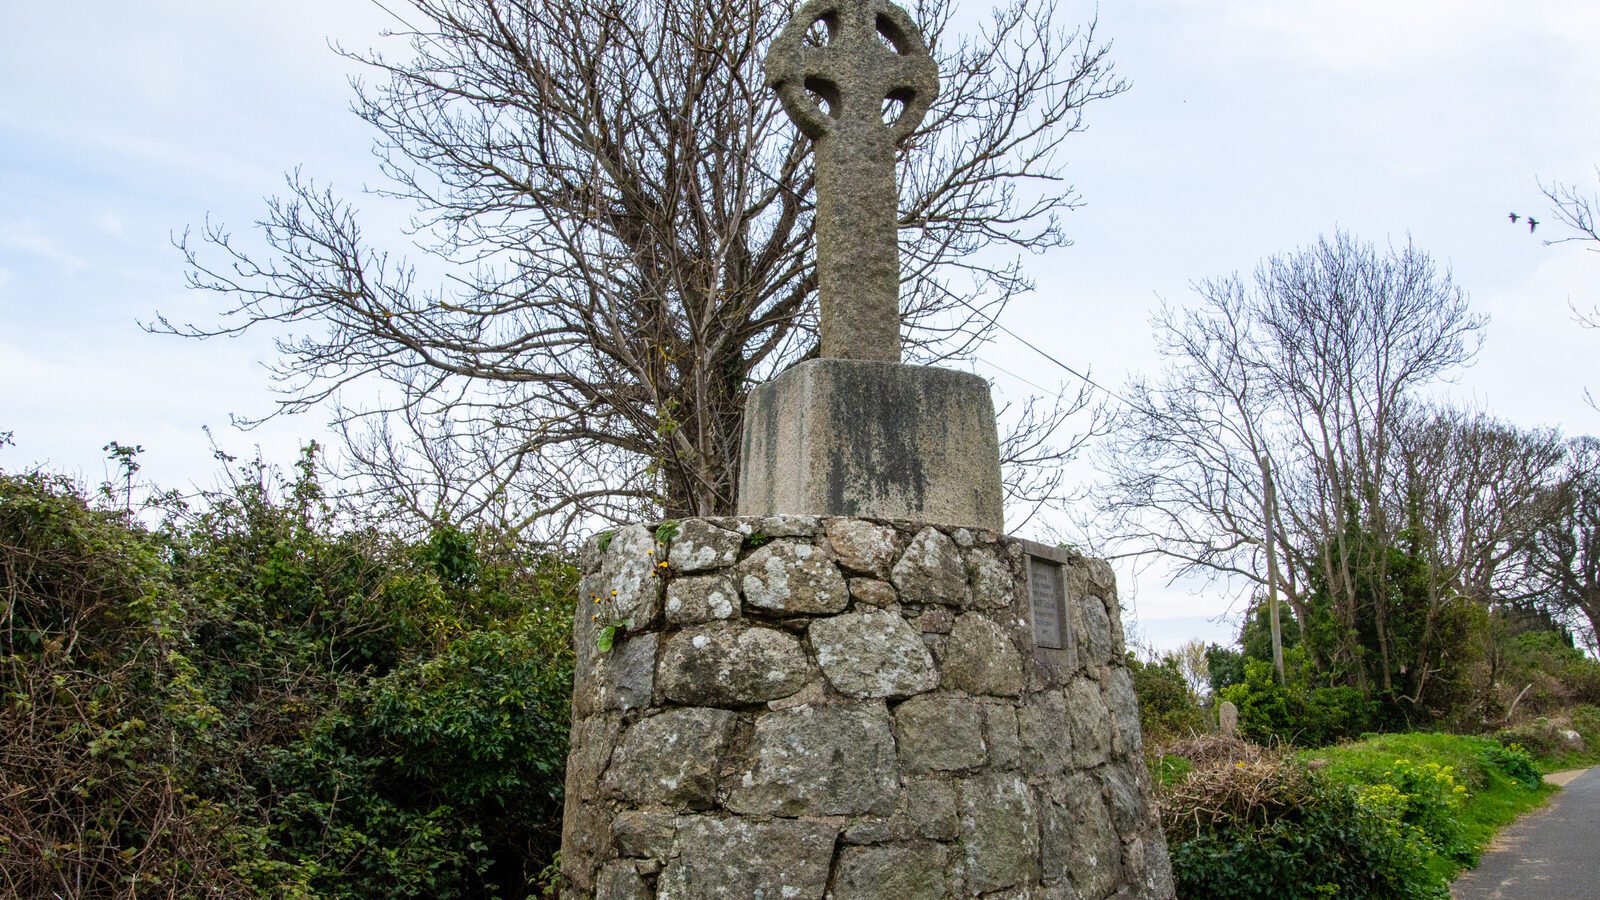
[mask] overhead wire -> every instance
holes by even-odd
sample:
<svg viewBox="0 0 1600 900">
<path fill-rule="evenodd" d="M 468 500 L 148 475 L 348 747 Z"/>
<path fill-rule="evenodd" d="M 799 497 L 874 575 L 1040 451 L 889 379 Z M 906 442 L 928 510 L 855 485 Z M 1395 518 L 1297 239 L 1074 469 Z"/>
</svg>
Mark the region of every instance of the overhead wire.
<svg viewBox="0 0 1600 900">
<path fill-rule="evenodd" d="M 1126 405 L 1132 405 L 1125 397 L 1108 388 L 1049 353 L 1003 324 L 994 316 L 976 306 L 935 279 L 929 278 L 924 283 L 933 285 L 950 298 L 986 320 L 989 324 L 1089 386 Z M 805 198 L 786 183 L 769 173 L 753 161 L 749 161 L 750 168 L 798 201 L 805 202 Z M 1036 389 L 1050 393 L 1047 389 L 1002 368 L 986 360 L 981 360 L 987 365 L 1028 384 Z M 707 137 L 725 152 L 733 152 L 714 137 Z"/>
</svg>

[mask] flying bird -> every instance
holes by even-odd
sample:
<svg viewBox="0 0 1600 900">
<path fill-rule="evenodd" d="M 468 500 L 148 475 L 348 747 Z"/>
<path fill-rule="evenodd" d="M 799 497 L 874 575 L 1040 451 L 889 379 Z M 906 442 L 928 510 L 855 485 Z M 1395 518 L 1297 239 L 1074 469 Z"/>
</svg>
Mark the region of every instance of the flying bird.
<svg viewBox="0 0 1600 900">
<path fill-rule="evenodd" d="M 1539 220 L 1529 217 L 1528 221 L 1530 228 L 1530 234 L 1534 233 L 1539 224 Z"/>
<path fill-rule="evenodd" d="M 1521 217 L 1518 213 L 1513 212 L 1509 214 L 1510 221 L 1513 225 L 1517 223 Z"/>
</svg>

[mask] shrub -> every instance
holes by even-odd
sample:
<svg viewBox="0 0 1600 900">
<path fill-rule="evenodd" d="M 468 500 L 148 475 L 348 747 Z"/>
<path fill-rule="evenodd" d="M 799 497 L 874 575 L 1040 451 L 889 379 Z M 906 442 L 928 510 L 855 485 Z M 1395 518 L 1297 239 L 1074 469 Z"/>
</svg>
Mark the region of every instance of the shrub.
<svg viewBox="0 0 1600 900">
<path fill-rule="evenodd" d="M 1279 742 L 1311 747 L 1320 746 L 1364 733 L 1372 727 L 1377 707 L 1376 703 L 1363 698 L 1358 690 L 1348 687 L 1308 687 L 1302 675 L 1293 675 L 1287 684 L 1279 684 L 1271 663 L 1250 659 L 1245 661 L 1245 682 L 1224 688 L 1220 698 L 1233 702 L 1239 709 L 1242 734 L 1262 743 Z"/>
<path fill-rule="evenodd" d="M 1499 828 L 1539 802 L 1547 792 L 1526 753 L 1484 739 L 1435 734 L 1388 735 L 1290 757 L 1242 741 L 1208 737 L 1172 744 L 1168 754 L 1193 766 L 1190 775 L 1157 782 L 1164 828 L 1171 844 L 1180 897 L 1209 900 L 1280 897 L 1447 898 L 1449 880 Z"/>
<path fill-rule="evenodd" d="M 1529 788 L 1536 788 L 1542 783 L 1543 778 L 1533 757 L 1519 744 L 1512 743 L 1507 746 L 1493 746 L 1485 751 L 1486 759 L 1514 782 Z"/>
<path fill-rule="evenodd" d="M 0 879 L 2 896 L 121 900 L 147 896 L 327 898 L 518 898 L 530 896 L 558 847 L 572 658 L 568 641 L 577 577 L 567 560 L 522 550 L 503 535 L 444 528 L 411 542 L 336 513 L 302 464 L 287 482 L 258 462 L 239 469 L 231 486 L 194 512 L 174 505 L 160 529 L 144 529 L 125 512 L 99 510 L 68 480 L 0 472 L 0 596 L 11 598 L 0 610 Z"/>
<path fill-rule="evenodd" d="M 1163 792 L 1161 809 L 1180 897 L 1252 900 L 1327 896 L 1408 900 L 1447 897 L 1441 884 L 1426 874 L 1422 849 L 1404 829 L 1371 804 L 1363 803 L 1356 791 L 1280 756 L 1264 755 L 1195 771 L 1189 778 Z"/>
<path fill-rule="evenodd" d="M 1175 659 L 1170 657 L 1160 662 L 1143 663 L 1129 655 L 1128 663 L 1132 673 L 1140 710 L 1141 728 L 1147 745 L 1158 745 L 1170 739 L 1209 729 L 1208 719 L 1191 690 Z"/>
</svg>

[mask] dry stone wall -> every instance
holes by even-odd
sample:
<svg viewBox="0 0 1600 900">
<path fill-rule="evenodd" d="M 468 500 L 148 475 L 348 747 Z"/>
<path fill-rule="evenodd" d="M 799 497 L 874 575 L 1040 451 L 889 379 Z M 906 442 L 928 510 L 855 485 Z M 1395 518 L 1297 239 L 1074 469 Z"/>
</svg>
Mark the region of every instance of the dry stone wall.
<svg viewBox="0 0 1600 900">
<path fill-rule="evenodd" d="M 1072 556 L 1065 568 L 1075 660 L 1033 650 L 1022 543 L 987 532 L 867 519 L 770 517 L 692 520 L 626 528 L 591 540 L 583 553 L 583 603 L 574 628 L 578 653 L 562 857 L 568 897 L 586 900 L 933 900 L 975 897 L 1040 900 L 1173 897 L 1170 864 L 1151 800 L 1112 573 L 1103 562 Z"/>
</svg>

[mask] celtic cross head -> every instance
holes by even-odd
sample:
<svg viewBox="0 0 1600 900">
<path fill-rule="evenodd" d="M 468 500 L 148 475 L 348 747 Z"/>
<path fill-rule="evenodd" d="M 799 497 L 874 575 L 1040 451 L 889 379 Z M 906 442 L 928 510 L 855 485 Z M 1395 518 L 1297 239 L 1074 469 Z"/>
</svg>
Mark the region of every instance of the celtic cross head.
<svg viewBox="0 0 1600 900">
<path fill-rule="evenodd" d="M 766 61 L 767 82 L 776 89 L 787 113 L 807 136 L 820 141 L 842 123 L 861 129 L 886 131 L 896 144 L 911 134 L 922 121 L 939 90 L 938 69 L 914 21 L 904 9 L 888 0 L 809 0 L 773 42 Z"/>
<path fill-rule="evenodd" d="M 900 361 L 898 229 L 898 193 L 895 174 L 896 148 L 920 126 L 940 90 L 937 66 L 911 15 L 890 0 L 809 0 L 773 41 L 765 63 L 768 82 L 799 129 L 816 143 L 816 215 L 818 287 L 821 309 L 821 356 L 827 357 Z"/>
</svg>

